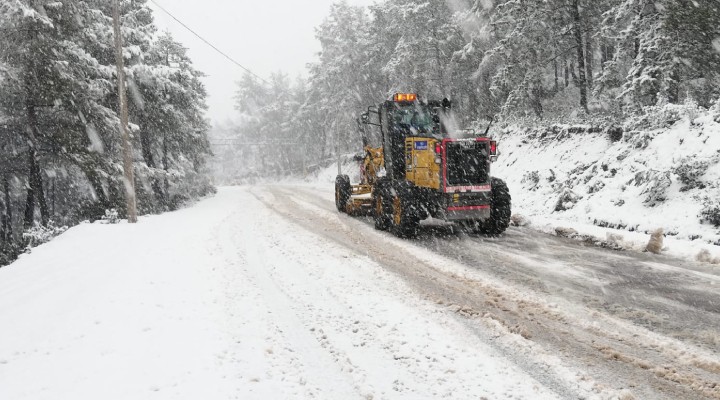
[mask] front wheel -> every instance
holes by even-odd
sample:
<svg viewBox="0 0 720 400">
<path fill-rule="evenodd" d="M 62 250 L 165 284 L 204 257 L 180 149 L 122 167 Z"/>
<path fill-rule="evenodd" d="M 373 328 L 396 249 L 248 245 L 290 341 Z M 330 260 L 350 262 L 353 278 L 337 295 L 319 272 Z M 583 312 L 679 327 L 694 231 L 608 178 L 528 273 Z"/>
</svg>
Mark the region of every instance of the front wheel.
<svg viewBox="0 0 720 400">
<path fill-rule="evenodd" d="M 492 178 L 491 182 L 492 192 L 491 190 L 492 201 L 490 218 L 483 224 L 482 231 L 487 234 L 494 235 L 498 235 L 504 232 L 509 227 L 511 216 L 511 198 L 508 187 L 503 180 L 496 178 Z"/>
<path fill-rule="evenodd" d="M 406 188 L 399 185 L 395 189 L 392 198 L 392 231 L 396 236 L 404 238 L 412 238 L 417 237 L 420 220 L 418 214 L 416 205 L 413 203 L 410 191 Z"/>
</svg>

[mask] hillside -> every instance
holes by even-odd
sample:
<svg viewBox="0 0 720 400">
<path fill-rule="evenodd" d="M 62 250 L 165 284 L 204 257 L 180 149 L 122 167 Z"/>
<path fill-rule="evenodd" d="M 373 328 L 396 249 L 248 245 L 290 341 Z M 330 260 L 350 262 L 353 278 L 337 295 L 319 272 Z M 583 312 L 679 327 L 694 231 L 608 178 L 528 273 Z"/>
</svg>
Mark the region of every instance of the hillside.
<svg viewBox="0 0 720 400">
<path fill-rule="evenodd" d="M 678 119 L 665 127 L 650 129 L 594 129 L 589 126 L 555 126 L 544 128 L 505 127 L 496 137 L 500 142 L 502 154 L 495 166 L 495 174 L 508 180 L 513 198 L 514 211 L 534 220 L 539 228 L 570 226 L 606 237 L 603 232 L 625 235 L 628 240 L 636 239 L 639 246 L 643 241 L 639 233 L 646 239 L 648 234 L 661 228 L 669 239 L 678 239 L 673 250 L 694 258 L 703 248 L 720 257 L 720 131 L 720 125 L 711 113 L 706 112 L 693 115 L 662 114 L 658 118 Z M 620 231 L 602 230 L 596 228 L 613 228 Z"/>
</svg>

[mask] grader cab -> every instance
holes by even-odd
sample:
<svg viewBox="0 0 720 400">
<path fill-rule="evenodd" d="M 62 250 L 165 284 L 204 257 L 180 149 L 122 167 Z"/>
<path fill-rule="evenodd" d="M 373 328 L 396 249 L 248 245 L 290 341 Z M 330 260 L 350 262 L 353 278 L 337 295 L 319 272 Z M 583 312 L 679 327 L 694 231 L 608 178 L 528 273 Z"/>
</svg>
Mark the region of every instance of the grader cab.
<svg viewBox="0 0 720 400">
<path fill-rule="evenodd" d="M 338 210 L 352 214 L 367 213 L 373 216 L 376 229 L 389 230 L 401 237 L 412 237 L 417 234 L 420 221 L 430 217 L 459 223 L 474 232 L 500 235 L 509 225 L 511 210 L 510 194 L 504 181 L 490 176 L 491 163 L 497 158 L 497 143 L 484 135 L 467 138 L 452 138 L 449 133 L 451 102 L 446 99 L 439 101 L 425 101 L 416 94 L 397 94 L 377 107 L 371 107 L 358 119 L 365 149 L 361 161 L 361 183 L 352 186 L 348 175 L 339 174 L 335 183 L 335 199 Z"/>
</svg>

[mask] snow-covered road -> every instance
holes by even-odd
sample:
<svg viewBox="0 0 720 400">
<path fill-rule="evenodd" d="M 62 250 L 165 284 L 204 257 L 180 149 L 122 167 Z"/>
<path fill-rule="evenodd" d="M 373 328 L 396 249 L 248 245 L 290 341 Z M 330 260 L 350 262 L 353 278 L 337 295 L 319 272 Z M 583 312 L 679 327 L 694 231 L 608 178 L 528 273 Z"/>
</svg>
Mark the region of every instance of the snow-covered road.
<svg viewBox="0 0 720 400">
<path fill-rule="evenodd" d="M 222 189 L 217 196 L 186 210 L 142 219 L 139 225 L 81 225 L 0 271 L 0 399 L 264 399 L 268 398 L 373 399 L 395 398 L 510 399 L 582 398 L 667 399 L 720 398 L 720 296 L 718 271 L 661 257 L 613 252 L 516 228 L 496 240 L 469 236 L 442 225 L 425 227 L 419 239 L 408 242 L 374 230 L 368 220 L 337 214 L 330 193 L 301 187 L 266 186 Z"/>
</svg>

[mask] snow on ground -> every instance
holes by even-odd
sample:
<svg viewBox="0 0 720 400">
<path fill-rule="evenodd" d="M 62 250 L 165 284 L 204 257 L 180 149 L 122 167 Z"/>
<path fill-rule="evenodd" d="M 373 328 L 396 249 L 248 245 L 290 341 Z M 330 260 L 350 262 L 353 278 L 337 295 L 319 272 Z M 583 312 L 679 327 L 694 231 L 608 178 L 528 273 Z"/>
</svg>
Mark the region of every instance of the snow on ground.
<svg viewBox="0 0 720 400">
<path fill-rule="evenodd" d="M 138 225 L 80 225 L 0 271 L 0 399 L 154 399 L 375 398 L 532 399 L 555 398 L 554 394 L 478 339 L 450 312 L 417 297 L 404 283 L 365 256 L 290 224 L 259 201 L 250 188 L 231 188 L 186 210 L 141 219 Z"/>
</svg>

